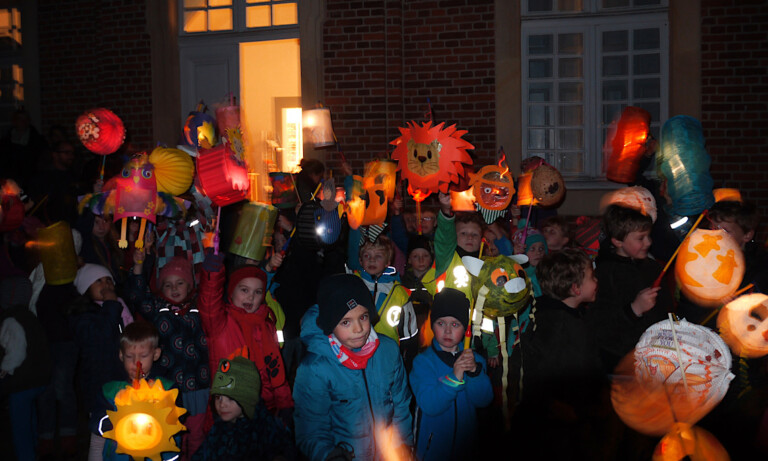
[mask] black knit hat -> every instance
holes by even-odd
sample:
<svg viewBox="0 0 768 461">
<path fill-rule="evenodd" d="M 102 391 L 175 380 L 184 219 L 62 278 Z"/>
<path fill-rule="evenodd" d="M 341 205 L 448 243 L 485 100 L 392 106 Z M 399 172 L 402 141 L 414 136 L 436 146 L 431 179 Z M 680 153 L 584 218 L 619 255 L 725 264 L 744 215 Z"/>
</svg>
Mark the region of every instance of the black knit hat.
<svg viewBox="0 0 768 461">
<path fill-rule="evenodd" d="M 407 250 L 406 257 L 410 256 L 411 252 L 417 249 L 423 249 L 427 250 L 434 259 L 434 254 L 433 247 L 432 243 L 430 239 L 423 235 L 416 235 L 409 238 Z"/>
<path fill-rule="evenodd" d="M 431 310 L 431 322 L 433 323 L 438 319 L 442 317 L 452 316 L 461 322 L 464 327 L 468 327 L 470 303 L 465 294 L 458 290 L 453 288 L 447 287 L 435 295 Z"/>
<path fill-rule="evenodd" d="M 326 335 L 330 335 L 347 312 L 359 306 L 363 306 L 368 309 L 371 326 L 378 322 L 378 316 L 370 292 L 362 279 L 354 274 L 334 274 L 320 281 L 317 296 L 317 302 L 319 309 L 317 324 Z"/>
</svg>

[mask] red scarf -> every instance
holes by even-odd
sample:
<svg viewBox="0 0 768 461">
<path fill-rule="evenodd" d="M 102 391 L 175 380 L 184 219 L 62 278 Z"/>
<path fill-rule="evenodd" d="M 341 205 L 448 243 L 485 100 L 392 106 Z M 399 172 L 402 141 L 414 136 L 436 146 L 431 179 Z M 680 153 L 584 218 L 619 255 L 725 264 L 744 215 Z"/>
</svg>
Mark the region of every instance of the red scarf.
<svg viewBox="0 0 768 461">
<path fill-rule="evenodd" d="M 328 336 L 329 342 L 334 353 L 341 364 L 346 367 L 354 370 L 365 369 L 368 361 L 375 352 L 379 344 L 379 340 L 374 330 L 372 330 L 368 338 L 365 345 L 357 352 L 352 351 L 341 343 L 336 336 L 332 334 Z"/>
<path fill-rule="evenodd" d="M 249 313 L 241 308 L 233 306 L 228 310 L 240 328 L 244 337 L 245 345 L 249 348 L 251 361 L 255 363 L 260 372 L 262 379 L 267 376 L 273 389 L 285 383 L 286 379 L 278 341 L 276 336 L 268 326 L 268 322 L 274 324 L 275 320 L 272 311 L 266 304 L 262 304 L 254 313 Z M 264 359 L 270 357 L 270 365 L 278 370 L 263 370 L 267 366 Z"/>
</svg>

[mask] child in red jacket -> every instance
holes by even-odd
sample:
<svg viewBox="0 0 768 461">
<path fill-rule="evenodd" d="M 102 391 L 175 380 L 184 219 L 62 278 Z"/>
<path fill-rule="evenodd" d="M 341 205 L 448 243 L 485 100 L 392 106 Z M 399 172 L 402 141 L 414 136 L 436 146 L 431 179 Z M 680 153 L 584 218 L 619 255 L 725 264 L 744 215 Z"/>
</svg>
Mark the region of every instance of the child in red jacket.
<svg viewBox="0 0 768 461">
<path fill-rule="evenodd" d="M 198 307 L 204 330 L 208 338 L 210 370 L 215 370 L 219 360 L 228 357 L 239 348 L 246 346 L 250 352 L 250 358 L 258 368 L 262 383 L 261 398 L 269 410 L 284 417 L 288 416 L 283 410 L 293 409 L 293 402 L 282 359 L 276 332 L 274 314 L 264 301 L 267 278 L 266 274 L 256 266 L 248 265 L 234 270 L 230 275 L 226 293 L 224 291 L 226 277 L 223 264 L 223 255 L 214 255 L 210 253 L 203 264 L 199 290 Z"/>
</svg>

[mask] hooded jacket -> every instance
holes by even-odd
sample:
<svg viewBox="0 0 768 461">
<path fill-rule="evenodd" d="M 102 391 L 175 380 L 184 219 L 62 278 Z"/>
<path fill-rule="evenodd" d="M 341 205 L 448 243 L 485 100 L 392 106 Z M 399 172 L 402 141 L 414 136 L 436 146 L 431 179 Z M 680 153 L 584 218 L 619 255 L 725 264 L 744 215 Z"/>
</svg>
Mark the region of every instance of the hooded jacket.
<svg viewBox="0 0 768 461">
<path fill-rule="evenodd" d="M 312 460 L 324 460 L 337 444 L 345 442 L 353 448 L 356 459 L 377 460 L 383 457 L 377 448 L 386 445 L 397 447 L 401 444 L 413 446 L 412 419 L 409 409 L 411 398 L 404 367 L 400 358 L 397 344 L 391 339 L 383 335 L 379 335 L 380 344 L 368 361 L 365 369 L 353 370 L 342 365 L 333 353 L 327 337 L 316 323 L 319 310 L 317 305 L 310 308 L 302 320 L 301 339 L 307 347 L 307 354 L 298 369 L 294 387 L 296 438 L 299 449 Z M 380 440 L 387 436 L 385 430 L 393 427 L 400 440 L 396 442 Z"/>
</svg>

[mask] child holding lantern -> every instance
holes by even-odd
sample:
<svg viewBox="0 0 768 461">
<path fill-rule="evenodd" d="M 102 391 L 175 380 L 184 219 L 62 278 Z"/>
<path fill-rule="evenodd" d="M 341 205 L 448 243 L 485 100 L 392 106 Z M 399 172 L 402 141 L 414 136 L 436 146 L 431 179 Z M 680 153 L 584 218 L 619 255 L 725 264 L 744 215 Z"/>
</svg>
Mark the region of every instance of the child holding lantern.
<svg viewBox="0 0 768 461">
<path fill-rule="evenodd" d="M 485 371 L 485 362 L 481 356 L 470 349 L 464 349 L 464 339 L 469 319 L 469 301 L 463 293 L 453 288 L 446 288 L 435 296 L 431 311 L 432 327 L 434 338 L 430 347 L 416 357 L 409 379 L 417 403 L 415 436 L 417 457 L 421 460 L 469 459 L 474 452 L 478 423 L 476 409 L 488 406 L 494 397 L 490 380 Z"/>
</svg>

